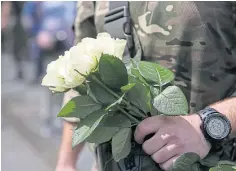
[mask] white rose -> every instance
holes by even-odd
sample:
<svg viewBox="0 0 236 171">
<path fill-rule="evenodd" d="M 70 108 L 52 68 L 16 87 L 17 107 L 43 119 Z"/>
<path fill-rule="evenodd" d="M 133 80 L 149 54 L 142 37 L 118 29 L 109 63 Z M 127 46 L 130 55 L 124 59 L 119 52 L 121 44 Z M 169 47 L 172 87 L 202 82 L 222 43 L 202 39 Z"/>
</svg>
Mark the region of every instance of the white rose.
<svg viewBox="0 0 236 171">
<path fill-rule="evenodd" d="M 103 48 L 102 50 L 99 46 L 99 41 L 98 43 L 97 39 L 91 38 L 85 38 L 83 39 L 82 40 L 82 41 L 80 45 L 80 48 L 83 49 L 84 54 L 85 54 L 92 57 L 97 57 L 99 59 L 102 53 Z"/>
<path fill-rule="evenodd" d="M 126 40 L 119 39 L 115 39 L 117 40 L 114 40 L 114 44 L 115 48 L 113 53 L 114 55 L 115 56 L 122 60 L 124 52 L 126 45 Z"/>
<path fill-rule="evenodd" d="M 120 59 L 122 59 L 126 44 L 126 40 L 120 39 L 115 39 L 111 38 L 110 34 L 106 33 L 99 33 L 97 36 L 98 45 L 101 50 L 102 48 L 102 53 L 111 55 L 115 56 Z"/>
<path fill-rule="evenodd" d="M 79 45 L 75 46 L 70 49 L 70 59 L 68 60 L 67 67 L 67 74 L 65 77 L 65 82 L 67 87 L 72 88 L 77 86 L 81 84 L 85 81 L 86 78 L 83 76 L 78 73 L 80 73 L 84 75 L 88 75 L 97 68 L 97 64 L 98 64 L 96 57 L 85 54 L 86 52 L 84 48 L 83 49 L 83 44 L 77 44 Z"/>
<path fill-rule="evenodd" d="M 70 70 L 65 78 L 65 87 L 70 88 L 72 88 L 77 87 L 77 86 L 82 84 L 85 80 L 85 78 L 75 71 L 74 70 Z"/>
<path fill-rule="evenodd" d="M 49 87 L 50 90 L 57 92 L 63 92 L 67 90 L 66 86 L 65 88 L 65 84 L 64 80 L 63 75 L 60 71 L 64 70 L 63 59 L 63 58 L 61 55 L 56 61 L 52 61 L 47 67 L 47 73 L 43 79 L 42 81 L 42 85 L 45 86 Z M 60 68 L 61 70 L 58 69 Z"/>
<path fill-rule="evenodd" d="M 42 81 L 42 85 L 45 86 L 49 87 L 50 90 L 57 92 L 63 92 L 67 90 L 67 89 L 68 88 L 64 87 L 64 83 L 65 83 L 63 78 L 60 77 L 55 75 L 56 74 L 49 73 L 51 74 L 46 74 Z"/>
<path fill-rule="evenodd" d="M 90 72 L 94 71 L 96 68 L 98 63 L 96 57 L 96 56 L 89 55 L 92 54 L 94 54 L 94 52 L 89 52 L 91 53 L 89 54 L 83 52 L 79 49 L 82 49 L 83 46 L 75 46 L 70 49 L 70 62 L 71 66 L 78 71 L 83 74 L 86 75 L 90 74 Z"/>
<path fill-rule="evenodd" d="M 84 38 L 81 43 L 77 44 L 78 45 L 72 47 L 70 50 L 65 52 L 64 56 L 60 56 L 57 60 L 50 63 L 47 68 L 47 73 L 42 82 L 42 85 L 50 87 L 51 90 L 55 91 L 62 92 L 70 88 L 73 88 L 83 83 L 86 78 L 82 75 L 88 75 L 97 69 L 98 62 L 100 58 L 102 53 L 112 55 L 122 59 L 126 43 L 126 40 L 114 39 L 107 33 L 101 33 L 97 35 L 97 39 L 89 38 Z"/>
</svg>

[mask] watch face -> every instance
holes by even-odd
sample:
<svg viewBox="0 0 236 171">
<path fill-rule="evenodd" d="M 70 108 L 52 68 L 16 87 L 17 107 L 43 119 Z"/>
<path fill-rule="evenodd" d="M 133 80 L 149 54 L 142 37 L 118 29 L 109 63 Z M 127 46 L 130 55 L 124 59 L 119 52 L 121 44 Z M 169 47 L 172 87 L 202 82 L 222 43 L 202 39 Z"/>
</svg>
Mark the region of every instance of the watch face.
<svg viewBox="0 0 236 171">
<path fill-rule="evenodd" d="M 207 120 L 205 126 L 206 126 L 206 130 L 208 134 L 211 138 L 220 140 L 225 138 L 229 135 L 230 131 L 230 124 L 228 120 L 228 119 L 223 116 L 219 115 L 211 115 Z"/>
</svg>

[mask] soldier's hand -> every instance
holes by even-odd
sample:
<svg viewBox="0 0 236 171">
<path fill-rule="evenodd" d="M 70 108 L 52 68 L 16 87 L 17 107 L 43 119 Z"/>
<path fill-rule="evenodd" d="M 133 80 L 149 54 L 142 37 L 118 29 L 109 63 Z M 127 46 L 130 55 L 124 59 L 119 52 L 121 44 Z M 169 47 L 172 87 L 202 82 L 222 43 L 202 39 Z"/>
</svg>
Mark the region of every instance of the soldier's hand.
<svg viewBox="0 0 236 171">
<path fill-rule="evenodd" d="M 195 114 L 191 115 L 185 116 L 156 116 L 150 117 L 142 121 L 137 127 L 135 131 L 135 139 L 138 143 L 142 144 L 143 150 L 152 157 L 154 161 L 158 163 L 162 169 L 166 170 L 170 169 L 173 164 L 180 155 L 187 152 L 193 152 L 198 154 L 202 159 L 209 153 L 211 146 L 206 140 L 200 128 L 201 122 L 202 122 L 199 116 Z M 146 136 L 153 133 L 155 134 L 151 138 L 145 141 L 144 140 Z"/>
</svg>

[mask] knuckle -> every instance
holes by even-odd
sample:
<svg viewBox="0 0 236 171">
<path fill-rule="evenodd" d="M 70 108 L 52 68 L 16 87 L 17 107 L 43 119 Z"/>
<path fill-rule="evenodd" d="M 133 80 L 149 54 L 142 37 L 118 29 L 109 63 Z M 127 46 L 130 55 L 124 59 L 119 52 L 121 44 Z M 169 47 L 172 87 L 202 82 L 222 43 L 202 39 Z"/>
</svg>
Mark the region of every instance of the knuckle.
<svg viewBox="0 0 236 171">
<path fill-rule="evenodd" d="M 159 164 L 160 168 L 166 171 L 170 168 L 164 163 L 161 164 Z"/>
<path fill-rule="evenodd" d="M 150 146 L 150 143 L 146 141 L 147 142 L 144 142 L 142 146 L 143 150 L 146 154 L 151 155 L 154 153 L 154 150 L 152 146 Z"/>
<path fill-rule="evenodd" d="M 169 142 L 171 142 L 177 144 L 178 144 L 179 140 L 180 142 L 178 135 L 174 134 L 176 133 L 170 132 L 168 137 L 167 137 Z"/>
<path fill-rule="evenodd" d="M 148 144 L 149 143 L 144 142 L 142 145 L 142 147 L 145 153 L 148 153 L 146 154 L 151 155 L 150 149 L 148 148 L 150 148 Z"/>
<path fill-rule="evenodd" d="M 138 133 L 142 133 L 145 132 L 146 127 L 144 123 L 142 121 L 137 127 L 136 129 Z"/>
<path fill-rule="evenodd" d="M 176 143 L 177 147 L 177 149 L 181 151 L 182 150 L 185 148 L 185 144 L 183 142 L 179 141 L 180 142 Z"/>
<path fill-rule="evenodd" d="M 157 163 L 162 163 L 162 156 L 160 154 L 156 153 L 152 155 L 152 159 Z"/>
<path fill-rule="evenodd" d="M 180 139 L 176 138 L 173 142 L 174 145 L 175 143 L 176 148 L 180 150 L 180 149 L 184 149 L 185 147 L 185 143 Z"/>
</svg>

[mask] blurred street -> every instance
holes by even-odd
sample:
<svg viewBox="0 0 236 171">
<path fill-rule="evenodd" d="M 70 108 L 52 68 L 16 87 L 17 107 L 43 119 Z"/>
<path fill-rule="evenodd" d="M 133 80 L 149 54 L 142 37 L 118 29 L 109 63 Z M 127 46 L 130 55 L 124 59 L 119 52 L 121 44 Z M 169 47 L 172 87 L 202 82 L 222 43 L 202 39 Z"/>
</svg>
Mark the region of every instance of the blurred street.
<svg viewBox="0 0 236 171">
<path fill-rule="evenodd" d="M 76 12 L 76 1 L 70 1 L 66 2 L 60 1 L 42 1 L 38 2 L 34 1 L 5 1 L 1 3 L 1 66 L 1 76 L 2 124 L 2 171 L 55 171 L 57 157 L 60 145 L 62 126 L 62 120 L 56 117 L 62 105 L 63 94 L 53 94 L 45 87 L 41 86 L 41 76 L 45 76 L 46 67 L 49 62 L 57 59 L 59 55 L 73 45 L 74 35 L 72 28 Z M 87 146 L 83 151 L 78 162 L 78 171 L 90 171 L 92 166 L 93 156 Z M 41 11 L 39 13 L 34 11 Z"/>
<path fill-rule="evenodd" d="M 2 171 L 11 171 L 15 170 L 26 171 L 54 171 L 60 142 L 61 124 L 60 119 L 56 118 L 56 112 L 54 112 L 53 121 L 56 121 L 53 127 L 56 130 L 49 132 L 43 124 L 43 110 L 48 102 L 45 89 L 40 84 L 36 85 L 32 85 L 28 83 L 32 77 L 33 66 L 28 62 L 22 62 L 24 72 L 23 70 L 24 81 L 20 81 L 14 80 L 16 71 L 16 67 L 12 55 L 1 54 L 2 69 L 1 67 L 2 73 Z M 91 167 L 92 160 L 93 160 L 91 152 L 86 147 L 78 163 L 78 170 L 89 171 Z"/>
</svg>

